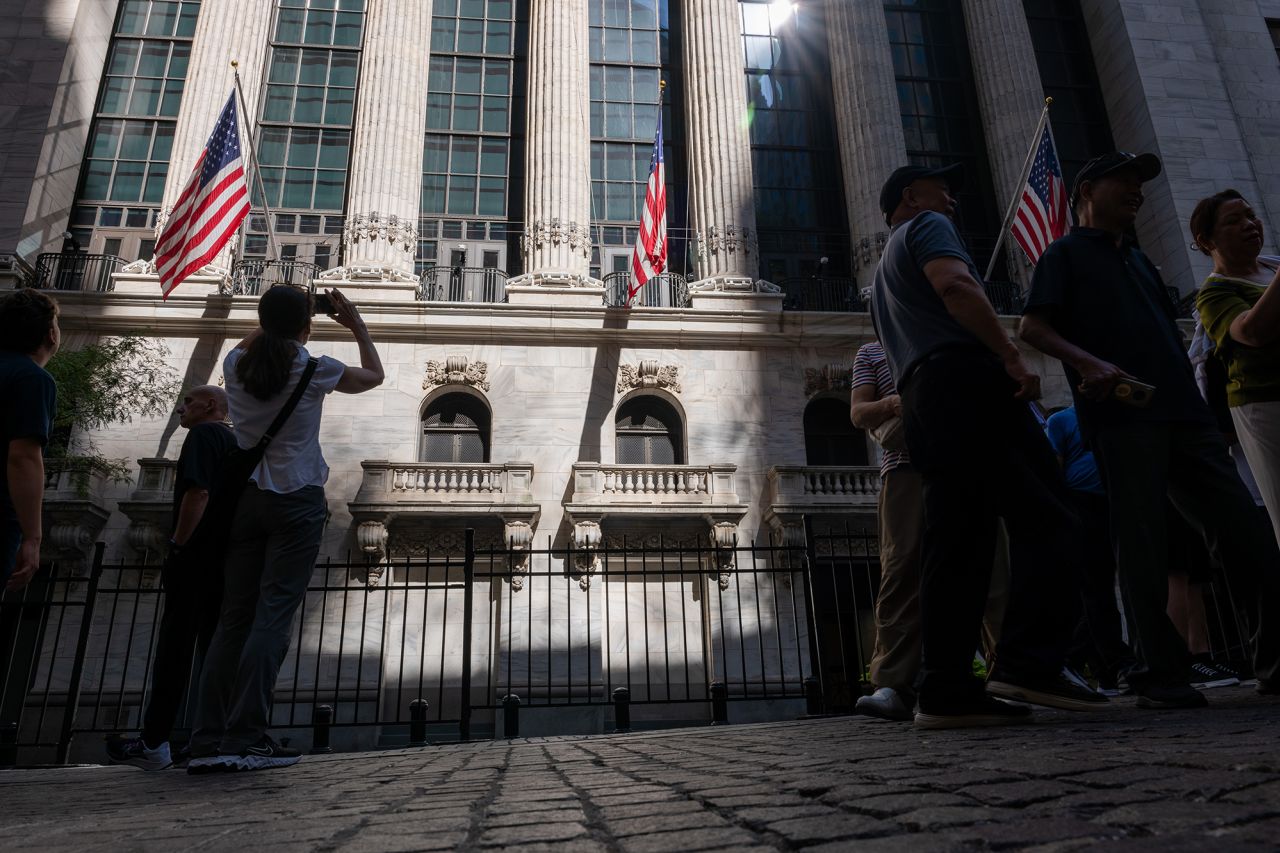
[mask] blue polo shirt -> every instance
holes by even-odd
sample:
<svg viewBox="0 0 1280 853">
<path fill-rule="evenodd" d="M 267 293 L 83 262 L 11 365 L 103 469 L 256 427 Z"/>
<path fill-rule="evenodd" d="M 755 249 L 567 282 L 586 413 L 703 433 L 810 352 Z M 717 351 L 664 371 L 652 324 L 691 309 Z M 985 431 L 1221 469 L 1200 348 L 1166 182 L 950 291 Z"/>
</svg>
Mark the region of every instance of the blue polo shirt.
<svg viewBox="0 0 1280 853">
<path fill-rule="evenodd" d="M 1057 455 L 1063 459 L 1064 475 L 1068 487 L 1073 490 L 1097 494 L 1106 493 L 1093 453 L 1086 448 L 1074 408 L 1070 407 L 1050 416 L 1046 425 L 1046 434 Z"/>
<path fill-rule="evenodd" d="M 1176 310 L 1158 271 L 1145 254 L 1125 238 L 1118 247 L 1110 232 L 1076 226 L 1069 234 L 1052 243 L 1036 265 L 1024 313 L 1042 315 L 1066 340 L 1157 389 L 1150 405 L 1141 409 L 1111 400 L 1091 401 L 1079 392 L 1080 375 L 1064 364 L 1082 431 L 1087 441 L 1101 427 L 1137 422 L 1192 422 L 1212 425 L 1214 420 L 1198 389 L 1176 317 Z"/>
</svg>

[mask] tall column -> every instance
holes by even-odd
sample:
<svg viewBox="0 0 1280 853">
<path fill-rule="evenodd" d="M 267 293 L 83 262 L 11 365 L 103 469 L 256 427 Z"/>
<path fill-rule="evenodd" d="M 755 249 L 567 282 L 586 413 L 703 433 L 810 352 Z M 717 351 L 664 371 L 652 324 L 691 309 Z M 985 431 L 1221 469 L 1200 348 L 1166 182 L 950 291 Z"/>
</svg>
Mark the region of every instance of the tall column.
<svg viewBox="0 0 1280 853">
<path fill-rule="evenodd" d="M 1044 94 L 1022 0 L 964 0 L 964 11 L 971 55 L 999 210 L 1003 217 L 1011 200 L 1022 192 L 1018 182 L 1044 103 Z M 1006 236 L 1014 278 L 1025 284 L 1029 279 L 1025 259 Z"/>
<path fill-rule="evenodd" d="M 599 304 L 603 286 L 590 278 L 591 177 L 590 172 L 588 13 L 586 0 L 531 0 L 528 86 L 525 223 L 522 244 L 525 273 L 508 284 L 512 302 L 546 299 L 529 293 L 538 288 L 557 290 L 589 288 L 581 297 Z"/>
<path fill-rule="evenodd" d="M 892 171 L 908 162 L 885 13 L 882 2 L 849 2 L 845 0 L 830 0 L 826 5 L 828 44 L 844 186 L 855 272 L 860 282 L 867 285 L 888 236 L 888 229 L 878 203 L 880 187 Z"/>
<path fill-rule="evenodd" d="M 181 106 L 176 124 L 168 177 L 163 198 L 161 225 L 180 195 L 234 85 L 234 76 L 230 61 L 237 60 L 244 97 L 249 110 L 256 110 L 264 74 L 275 4 L 261 0 L 220 0 L 216 3 L 202 3 L 195 29 Z M 229 268 L 233 238 L 211 263 L 217 273 L 224 274 Z M 242 112 L 239 116 L 243 139 L 257 117 Z"/>
<path fill-rule="evenodd" d="M 414 264 L 417 245 L 425 119 L 432 2 L 428 0 L 376 0 L 367 5 L 365 40 L 361 60 L 359 104 L 355 120 L 343 243 L 343 266 L 322 275 L 327 279 L 394 281 L 415 281 Z"/>
<path fill-rule="evenodd" d="M 691 213 L 697 244 L 697 280 L 689 285 L 692 291 L 777 292 L 776 286 L 757 281 L 759 271 L 749 129 L 744 117 L 748 115 L 739 6 L 738 0 L 687 0 L 682 4 L 684 25 L 683 50 L 686 111 L 686 132 L 690 180 Z"/>
</svg>

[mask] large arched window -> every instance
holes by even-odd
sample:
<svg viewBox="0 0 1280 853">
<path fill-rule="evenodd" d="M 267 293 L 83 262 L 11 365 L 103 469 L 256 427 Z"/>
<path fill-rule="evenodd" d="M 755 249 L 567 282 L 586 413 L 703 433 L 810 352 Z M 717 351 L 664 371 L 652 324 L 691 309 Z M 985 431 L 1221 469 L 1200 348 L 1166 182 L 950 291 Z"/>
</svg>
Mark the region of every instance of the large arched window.
<svg viewBox="0 0 1280 853">
<path fill-rule="evenodd" d="M 842 466 L 866 466 L 868 462 L 868 449 L 864 432 L 853 426 L 850 419 L 848 402 L 837 398 L 818 398 L 809 403 L 804 412 L 804 428 L 806 459 L 807 465 Z"/>
<path fill-rule="evenodd" d="M 491 419 L 488 409 L 482 401 L 468 394 L 452 393 L 441 396 L 430 404 L 423 413 L 419 458 L 423 462 L 456 463 L 479 463 L 489 461 Z"/>
<path fill-rule="evenodd" d="M 641 395 L 624 402 L 619 408 L 616 423 L 616 463 L 621 464 L 684 464 L 684 444 L 681 418 L 672 405 L 657 396 Z"/>
</svg>

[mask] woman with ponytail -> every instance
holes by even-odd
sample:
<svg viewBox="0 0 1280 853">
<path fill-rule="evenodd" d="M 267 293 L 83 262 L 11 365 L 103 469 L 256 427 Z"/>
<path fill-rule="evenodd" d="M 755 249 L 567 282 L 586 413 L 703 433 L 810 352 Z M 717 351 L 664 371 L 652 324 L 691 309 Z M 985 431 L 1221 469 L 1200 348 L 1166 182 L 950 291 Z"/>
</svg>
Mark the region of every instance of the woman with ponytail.
<svg viewBox="0 0 1280 853">
<path fill-rule="evenodd" d="M 383 367 L 363 321 L 354 305 L 335 289 L 327 293 L 328 316 L 351 331 L 359 348 L 361 366 L 348 366 L 328 356 L 312 357 L 306 348 L 316 298 L 299 288 L 276 286 L 262 295 L 257 309 L 261 326 L 229 352 L 223 364 L 229 411 L 240 449 L 257 446 L 300 388 L 296 406 L 274 433 L 236 506 L 227 549 L 224 595 L 219 625 L 209 647 L 202 672 L 188 770 L 192 773 L 273 768 L 297 763 L 300 752 L 277 745 L 267 734 L 272 693 L 279 669 L 288 648 L 291 623 L 311 578 L 327 512 L 324 488 L 329 471 L 320 449 L 319 434 L 323 401 L 329 392 L 362 393 L 383 383 Z"/>
</svg>

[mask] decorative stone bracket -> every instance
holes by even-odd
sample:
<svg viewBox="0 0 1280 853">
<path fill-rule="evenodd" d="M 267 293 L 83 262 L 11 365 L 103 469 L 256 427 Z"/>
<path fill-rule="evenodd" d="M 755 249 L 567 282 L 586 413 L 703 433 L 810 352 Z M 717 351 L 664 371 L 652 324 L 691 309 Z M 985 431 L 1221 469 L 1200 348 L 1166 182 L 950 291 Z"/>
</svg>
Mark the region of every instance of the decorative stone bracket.
<svg viewBox="0 0 1280 853">
<path fill-rule="evenodd" d="M 571 572 L 573 577 L 578 580 L 580 588 L 584 591 L 590 589 L 592 576 L 599 570 L 601 563 L 598 552 L 603 542 L 603 533 L 599 520 L 581 520 L 574 523 L 573 542 L 575 550 Z"/>
<path fill-rule="evenodd" d="M 661 365 L 655 360 L 643 360 L 636 366 L 621 364 L 616 390 L 621 393 L 631 390 L 656 388 L 670 391 L 677 394 L 682 390 L 679 375 L 679 367 L 674 365 Z"/>
<path fill-rule="evenodd" d="M 527 228 L 521 238 L 521 247 L 526 257 L 535 250 L 549 244 L 555 246 L 566 244 L 575 253 L 584 257 L 590 257 L 591 241 L 589 227 L 574 221 L 564 222 L 557 217 L 550 220 L 539 220 L 534 222 L 531 227 Z"/>
<path fill-rule="evenodd" d="M 491 390 L 487 375 L 488 363 L 481 361 L 471 363 L 466 356 L 448 356 L 442 361 L 431 360 L 427 362 L 422 388 L 426 390 L 445 385 L 466 385 L 485 391 Z"/>
<path fill-rule="evenodd" d="M 386 215 L 374 211 L 367 213 L 357 213 L 347 217 L 343 232 L 344 241 L 349 245 L 354 246 L 367 241 L 381 241 L 389 243 L 396 249 L 403 252 L 415 252 L 417 247 L 418 234 L 415 224 L 394 214 Z"/>
<path fill-rule="evenodd" d="M 857 239 L 854 246 L 853 259 L 854 272 L 874 266 L 879 260 L 887 243 L 889 236 L 888 232 L 881 231 L 871 235 L 865 235 Z"/>
<path fill-rule="evenodd" d="M 730 576 L 736 565 L 736 550 L 738 526 L 730 522 L 721 521 L 713 523 L 710 529 L 710 542 L 715 550 L 710 556 L 708 569 L 710 574 L 717 579 L 720 590 L 727 590 L 730 582 Z"/>
<path fill-rule="evenodd" d="M 504 521 L 504 543 L 510 550 L 510 567 L 511 573 L 510 582 L 513 592 L 522 591 L 528 573 L 534 532 L 533 527 L 529 522 L 520 520 Z"/>
</svg>

